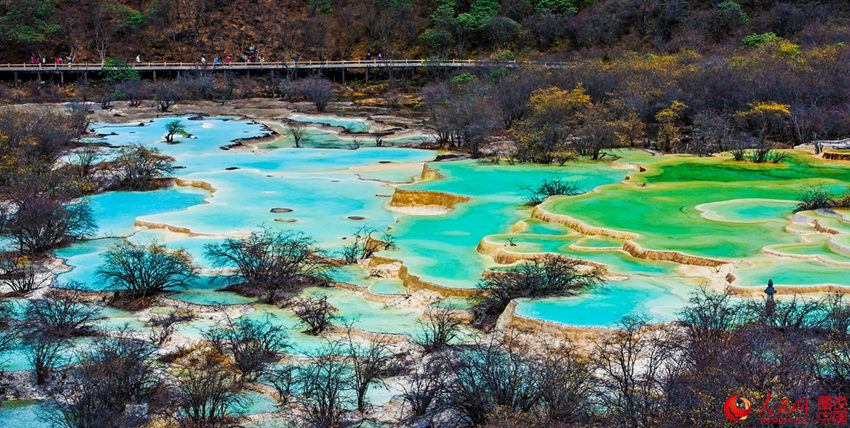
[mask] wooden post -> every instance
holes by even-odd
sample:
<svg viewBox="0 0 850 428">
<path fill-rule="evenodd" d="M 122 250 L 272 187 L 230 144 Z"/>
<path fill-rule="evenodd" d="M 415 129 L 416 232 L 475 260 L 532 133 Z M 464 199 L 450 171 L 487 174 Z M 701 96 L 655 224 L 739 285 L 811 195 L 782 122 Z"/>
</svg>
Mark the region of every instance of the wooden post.
<svg viewBox="0 0 850 428">
<path fill-rule="evenodd" d="M 365 69 L 365 84 L 368 85 L 369 81 L 369 69 L 367 66 Z"/>
<path fill-rule="evenodd" d="M 342 83 L 344 87 L 346 83 L 345 69 L 345 65 L 343 65 L 341 66 L 342 74 Z"/>
<path fill-rule="evenodd" d="M 60 86 L 64 86 L 64 71 L 60 71 Z"/>
<path fill-rule="evenodd" d="M 16 70 L 13 75 L 14 81 L 14 86 L 17 87 L 18 85 L 18 74 Z"/>
<path fill-rule="evenodd" d="M 156 70 L 153 70 L 153 82 L 156 83 L 157 81 L 157 75 Z"/>
</svg>

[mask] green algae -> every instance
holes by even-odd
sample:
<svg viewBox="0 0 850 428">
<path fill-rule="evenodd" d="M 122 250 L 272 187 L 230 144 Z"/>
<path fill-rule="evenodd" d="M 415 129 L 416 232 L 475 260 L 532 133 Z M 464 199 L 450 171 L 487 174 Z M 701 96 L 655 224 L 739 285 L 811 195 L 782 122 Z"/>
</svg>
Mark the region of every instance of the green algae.
<svg viewBox="0 0 850 428">
<path fill-rule="evenodd" d="M 735 161 L 728 157 L 720 156 L 708 158 L 680 157 L 669 157 L 665 161 L 652 164 L 642 176 L 640 181 L 648 183 L 708 182 L 738 183 L 743 182 L 804 180 L 816 177 L 830 180 L 837 183 L 850 181 L 850 169 L 839 165 L 815 161 L 806 154 L 798 153 L 790 153 L 790 157 L 784 162 L 778 164 L 768 163 L 758 164 L 747 162 Z"/>
<path fill-rule="evenodd" d="M 594 226 L 635 233 L 640 237 L 635 241 L 645 248 L 654 249 L 674 250 L 694 255 L 723 258 L 747 257 L 758 253 L 764 245 L 790 243 L 796 239 L 784 231 L 784 224 L 777 222 L 739 224 L 706 219 L 695 207 L 699 205 L 736 199 L 755 199 L 760 198 L 794 200 L 798 186 L 793 184 L 756 183 L 745 186 L 728 183 L 713 183 L 704 187 L 693 183 L 673 183 L 643 187 L 628 185 L 606 186 L 588 194 L 566 198 L 559 198 L 543 204 L 544 209 L 554 213 L 567 215 Z"/>
<path fill-rule="evenodd" d="M 402 216 L 391 231 L 399 249 L 391 256 L 401 259 L 413 274 L 420 276 L 423 280 L 454 288 L 472 288 L 483 271 L 494 264 L 492 258 L 477 254 L 476 247 L 484 236 L 506 233 L 520 219 L 528 217 L 529 209 L 523 205 L 526 188 L 539 184 L 543 179 L 560 178 L 580 182 L 586 188 L 617 182 L 624 178 L 628 171 L 614 168 L 604 162 L 578 162 L 561 167 L 533 165 L 502 165 L 482 164 L 476 161 L 466 160 L 451 162 L 434 162 L 429 164 L 447 178 L 413 184 L 404 189 L 439 191 L 469 196 L 472 200 L 455 206 L 451 212 L 437 216 Z M 550 234 L 559 232 L 551 228 L 546 228 Z"/>
<path fill-rule="evenodd" d="M 723 222 L 740 223 L 753 223 L 769 221 L 779 221 L 785 223 L 793 213 L 797 201 L 760 199 L 735 199 L 733 200 L 704 204 L 696 207 L 706 219 Z"/>
</svg>

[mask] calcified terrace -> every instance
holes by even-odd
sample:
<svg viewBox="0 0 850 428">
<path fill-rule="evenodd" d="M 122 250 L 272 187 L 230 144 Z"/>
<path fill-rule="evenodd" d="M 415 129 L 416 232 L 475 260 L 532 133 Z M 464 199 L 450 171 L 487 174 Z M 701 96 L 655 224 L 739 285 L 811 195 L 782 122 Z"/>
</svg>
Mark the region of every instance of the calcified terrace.
<svg viewBox="0 0 850 428">
<path fill-rule="evenodd" d="M 322 339 L 307 334 L 292 311 L 262 304 L 223 289 L 228 285 L 204 256 L 203 246 L 231 237 L 242 237 L 259 227 L 299 230 L 308 234 L 330 253 L 339 250 L 353 233 L 365 226 L 390 233 L 399 248 L 333 271 L 336 287 L 304 290 L 305 297 L 326 296 L 339 311 L 338 325 L 351 324 L 361 341 L 379 333 L 401 343 L 418 334 L 417 323 L 430 305 L 449 307 L 464 315 L 482 273 L 549 252 L 606 268 L 606 282 L 576 297 L 513 301 L 498 323 L 556 333 L 610 327 L 627 314 L 644 314 L 659 322 L 670 321 L 697 287 L 711 287 L 720 293 L 729 286 L 738 295 L 759 295 L 770 278 L 780 293 L 816 294 L 850 285 L 850 212 L 841 210 L 793 213 L 800 187 L 817 183 L 840 190 L 850 182 L 850 167 L 839 161 L 825 161 L 797 151 L 783 164 L 754 165 L 736 162 L 726 157 L 655 156 L 639 150 L 618 150 L 601 162 L 578 161 L 561 166 L 486 164 L 473 160 L 434 161 L 438 153 L 404 146 L 429 138 L 416 130 L 394 129 L 379 148 L 364 133 L 390 127 L 365 118 L 294 114 L 290 119 L 305 123 L 308 135 L 299 149 L 288 136 L 272 135 L 266 125 L 228 117 L 170 117 L 123 124 L 96 124 L 92 144 L 101 144 L 106 159 L 118 145 L 141 144 L 157 147 L 179 164 L 174 187 L 148 192 L 114 192 L 88 197 L 100 229 L 92 239 L 55 251 L 63 272 L 54 279 L 55 287 L 76 280 L 93 292 L 107 291 L 95 275 L 104 251 L 116 241 L 154 242 L 188 250 L 205 274 L 191 287 L 173 292 L 155 306 L 136 313 L 106 308 L 98 325 L 101 330 L 145 331 L 150 317 L 176 311 L 194 311 L 202 316 L 177 327 L 173 347 L 202 339 L 203 333 L 225 317 L 270 317 L 289 331 L 293 356 L 306 355 L 322 347 Z M 551 177 L 579 182 L 586 193 L 577 196 L 553 197 L 536 207 L 523 206 L 523 190 Z M 162 143 L 166 122 L 180 119 L 193 137 L 176 139 L 177 144 Z M 269 412 L 275 400 L 257 391 L 247 414 Z M 30 365 L 21 351 L 6 359 L 4 370 L 27 370 Z M 373 404 L 384 404 L 394 394 L 392 386 L 369 397 Z M 6 410 L 0 414 L 17 419 L 24 417 Z M 87 347 L 86 339 L 79 339 L 76 348 Z"/>
</svg>

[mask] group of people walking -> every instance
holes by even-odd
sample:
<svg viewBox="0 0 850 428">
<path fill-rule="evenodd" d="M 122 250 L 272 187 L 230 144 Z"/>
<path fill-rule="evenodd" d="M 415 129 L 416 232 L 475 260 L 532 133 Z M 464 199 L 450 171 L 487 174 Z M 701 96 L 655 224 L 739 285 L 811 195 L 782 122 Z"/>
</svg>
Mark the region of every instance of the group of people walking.
<svg viewBox="0 0 850 428">
<path fill-rule="evenodd" d="M 48 61 L 46 57 L 42 57 L 40 60 L 33 55 L 29 60 L 29 64 L 34 66 L 37 65 L 41 67 L 45 67 L 48 66 Z M 70 55 L 64 58 L 62 57 L 56 57 L 55 62 L 55 66 L 59 67 L 66 63 L 70 69 L 73 59 Z"/>
<path fill-rule="evenodd" d="M 55 59 L 55 66 L 59 67 L 66 64 L 70 69 L 73 59 L 70 55 L 64 58 L 60 56 Z M 48 67 L 48 61 L 46 57 L 38 58 L 31 56 L 28 64 Z M 231 61 L 231 55 L 226 55 L 223 59 L 216 55 L 213 59 L 213 65 L 217 66 L 222 64 L 226 65 L 230 65 Z M 258 57 L 253 55 L 250 56 L 242 55 L 241 60 L 245 63 L 258 62 L 262 63 L 265 62 L 265 58 L 261 56 Z M 374 56 L 369 51 L 366 56 L 366 61 L 384 61 L 381 52 Z M 292 56 L 293 64 L 297 65 L 301 57 L 297 53 Z M 200 63 L 204 66 L 208 65 L 206 57 L 202 54 L 200 58 Z M 135 58 L 136 65 L 140 65 L 142 62 L 141 54 L 137 54 Z"/>
</svg>

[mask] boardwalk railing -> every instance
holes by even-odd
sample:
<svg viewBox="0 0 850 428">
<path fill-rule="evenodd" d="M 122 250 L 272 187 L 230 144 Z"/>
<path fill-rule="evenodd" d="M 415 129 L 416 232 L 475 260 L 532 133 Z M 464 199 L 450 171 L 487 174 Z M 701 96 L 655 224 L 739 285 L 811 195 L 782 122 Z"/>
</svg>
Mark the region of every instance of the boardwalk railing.
<svg viewBox="0 0 850 428">
<path fill-rule="evenodd" d="M 528 62 L 477 60 L 404 60 L 358 60 L 324 61 L 242 62 L 219 63 L 215 64 L 211 62 L 154 62 L 128 63 L 128 67 L 141 71 L 161 71 L 196 70 L 200 69 L 211 70 L 244 70 L 307 69 L 355 69 L 378 68 L 420 68 L 424 67 L 445 68 L 504 67 L 514 68 L 523 65 L 536 65 L 550 67 L 560 67 L 566 64 L 561 62 Z M 33 64 L 0 64 L 0 71 L 16 71 L 25 72 L 48 71 L 100 71 L 104 66 L 98 63 L 74 63 L 70 64 L 65 63 Z"/>
</svg>

